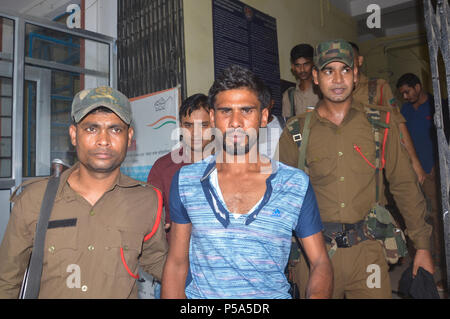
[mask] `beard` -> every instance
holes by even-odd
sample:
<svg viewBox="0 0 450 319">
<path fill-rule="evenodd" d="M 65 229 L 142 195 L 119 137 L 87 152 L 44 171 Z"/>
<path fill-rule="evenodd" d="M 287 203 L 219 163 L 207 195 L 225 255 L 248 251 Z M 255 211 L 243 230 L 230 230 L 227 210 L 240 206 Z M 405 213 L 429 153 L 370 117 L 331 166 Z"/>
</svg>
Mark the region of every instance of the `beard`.
<svg viewBox="0 0 450 319">
<path fill-rule="evenodd" d="M 254 134 L 248 133 L 242 130 L 238 131 L 233 131 L 229 130 L 224 133 L 223 140 L 223 150 L 227 153 L 235 156 L 248 154 L 251 148 L 257 143 L 258 139 L 258 133 Z M 239 137 L 240 141 L 229 142 L 229 140 L 234 140 L 235 135 Z"/>
</svg>

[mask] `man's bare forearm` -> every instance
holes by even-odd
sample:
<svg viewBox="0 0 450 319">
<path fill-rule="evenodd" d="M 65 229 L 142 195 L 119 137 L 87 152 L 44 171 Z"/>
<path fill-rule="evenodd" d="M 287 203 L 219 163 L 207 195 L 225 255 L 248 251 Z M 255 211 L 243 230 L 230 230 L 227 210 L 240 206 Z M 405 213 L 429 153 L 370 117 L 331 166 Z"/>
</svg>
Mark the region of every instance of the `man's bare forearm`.
<svg viewBox="0 0 450 319">
<path fill-rule="evenodd" d="M 161 296 L 162 299 L 185 299 L 186 297 L 184 288 L 187 275 L 187 268 L 178 266 L 174 263 L 171 263 L 169 259 L 164 269 L 162 281 Z"/>
<path fill-rule="evenodd" d="M 310 272 L 310 276 L 306 292 L 306 297 L 309 299 L 324 299 L 332 297 L 333 287 L 333 271 L 331 263 L 327 255 L 320 262 L 315 265 L 311 265 Z"/>
</svg>

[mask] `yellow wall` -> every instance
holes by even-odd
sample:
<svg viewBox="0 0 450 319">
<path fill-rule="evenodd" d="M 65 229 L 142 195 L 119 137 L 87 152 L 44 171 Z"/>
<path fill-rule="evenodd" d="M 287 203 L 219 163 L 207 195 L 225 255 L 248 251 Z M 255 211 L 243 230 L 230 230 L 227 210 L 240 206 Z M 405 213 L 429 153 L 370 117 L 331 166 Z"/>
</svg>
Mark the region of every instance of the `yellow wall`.
<svg viewBox="0 0 450 319">
<path fill-rule="evenodd" d="M 314 46 L 321 41 L 336 38 L 344 38 L 350 41 L 355 41 L 357 36 L 356 27 L 356 22 L 349 16 L 330 5 L 328 0 L 242 0 L 248 5 L 277 19 L 278 43 L 281 78 L 288 81 L 295 81 L 290 71 L 290 63 L 289 58 L 291 48 L 300 43 L 309 43 Z M 213 42 L 212 19 L 212 0 L 184 0 L 185 40 L 187 91 L 188 95 L 200 92 L 206 93 L 214 80 Z"/>
<path fill-rule="evenodd" d="M 380 38 L 365 42 L 360 45 L 361 52 L 365 58 L 365 62 L 363 68 L 363 72 L 371 77 L 379 77 L 388 80 L 394 93 L 402 102 L 396 88 L 396 83 L 401 76 L 406 73 L 414 73 L 420 78 L 424 88 L 428 92 L 433 93 L 432 84 L 432 79 L 426 34 L 418 32 L 414 32 L 396 36 Z M 445 69 L 441 55 L 438 59 L 441 93 L 442 97 L 447 97 L 447 89 L 445 75 Z"/>
<path fill-rule="evenodd" d="M 396 36 L 380 38 L 365 42 L 360 45 L 361 52 L 365 58 L 365 62 L 363 68 L 363 72 L 371 77 L 379 77 L 388 80 L 395 94 L 397 80 L 405 73 L 414 73 L 420 78 L 426 90 L 431 90 L 431 73 L 429 63 L 428 48 L 426 40 L 426 34 L 416 32 Z"/>
</svg>

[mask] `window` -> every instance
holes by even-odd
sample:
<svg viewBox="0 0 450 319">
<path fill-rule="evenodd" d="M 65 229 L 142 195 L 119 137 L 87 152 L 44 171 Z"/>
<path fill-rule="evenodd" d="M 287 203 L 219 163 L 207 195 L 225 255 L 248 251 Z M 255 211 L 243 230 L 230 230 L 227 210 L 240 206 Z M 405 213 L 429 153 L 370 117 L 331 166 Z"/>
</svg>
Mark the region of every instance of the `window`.
<svg viewBox="0 0 450 319">
<path fill-rule="evenodd" d="M 13 38 L 14 30 L 14 22 L 9 19 L 0 17 L 0 177 L 12 177 L 12 119 L 13 97 L 13 83 L 12 79 L 13 75 L 13 52 L 14 42 Z"/>
<path fill-rule="evenodd" d="M 124 0 L 118 2 L 118 89 L 130 98 L 174 87 L 181 85 L 182 98 L 186 97 L 183 12 L 182 0 Z"/>
</svg>

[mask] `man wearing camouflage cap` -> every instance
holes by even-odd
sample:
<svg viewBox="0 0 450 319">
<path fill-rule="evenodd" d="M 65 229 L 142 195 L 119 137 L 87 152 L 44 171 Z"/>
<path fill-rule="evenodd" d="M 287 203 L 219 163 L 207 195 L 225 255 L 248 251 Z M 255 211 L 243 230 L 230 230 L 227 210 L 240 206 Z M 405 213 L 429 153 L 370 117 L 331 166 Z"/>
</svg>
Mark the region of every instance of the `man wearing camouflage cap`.
<svg viewBox="0 0 450 319">
<path fill-rule="evenodd" d="M 324 225 L 324 234 L 329 243 L 328 248 L 333 247 L 329 252 L 334 270 L 334 298 L 391 298 L 391 287 L 385 253 L 391 253 L 390 246 L 385 251 L 379 240 L 373 240 L 365 222 L 372 208 L 377 207 L 376 214 L 381 216 L 381 209 L 377 205 L 382 186 L 380 169 L 384 168 L 394 197 L 406 222 L 408 233 L 417 251 L 414 261 L 414 274 L 420 266 L 432 273 L 434 269 L 429 251 L 431 230 L 424 220 L 426 205 L 417 183 L 417 179 L 407 154 L 400 142 L 400 134 L 394 118 L 387 114 L 390 110 L 382 106 L 370 109 L 352 100 L 352 92 L 355 84 L 357 72 L 353 65 L 353 51 L 351 45 L 341 39 L 320 43 L 316 49 L 315 56 L 314 83 L 320 87 L 323 97 L 314 111 L 293 118 L 281 135 L 279 145 L 280 161 L 295 167 L 304 163 L 317 198 L 319 209 Z M 302 296 L 307 279 L 308 269 L 303 259 L 297 264 L 301 274 L 297 280 Z M 293 136 L 287 127 L 295 121 L 299 121 L 303 137 Z M 295 142 L 302 139 L 306 151 L 303 162 L 299 158 L 299 145 Z M 379 125 L 379 138 L 375 139 L 374 130 L 375 124 Z M 368 110 L 379 116 L 378 121 L 369 116 Z M 305 126 L 309 128 L 309 132 L 302 130 Z M 305 124 L 307 117 L 309 124 Z M 368 120 L 374 120 L 373 124 Z"/>
<path fill-rule="evenodd" d="M 76 148 L 78 162 L 61 174 L 45 237 L 42 273 L 37 298 L 137 298 L 136 274 L 138 265 L 160 280 L 167 253 L 167 246 L 163 224 L 157 214 L 158 200 L 157 191 L 151 187 L 121 174 L 120 169 L 133 135 L 133 129 L 130 125 L 132 117 L 130 102 L 123 94 L 109 86 L 80 91 L 73 100 L 71 114 L 73 122 L 69 130 L 71 142 Z M 0 298 L 17 298 L 29 262 L 42 201 L 49 177 L 34 179 L 21 184 L 22 192 L 18 195 L 12 194 L 14 205 L 6 232 L 0 247 Z M 153 233 L 151 237 L 145 235 Z"/>
</svg>

